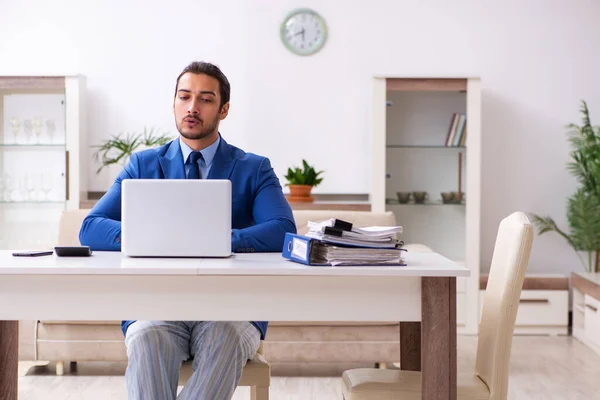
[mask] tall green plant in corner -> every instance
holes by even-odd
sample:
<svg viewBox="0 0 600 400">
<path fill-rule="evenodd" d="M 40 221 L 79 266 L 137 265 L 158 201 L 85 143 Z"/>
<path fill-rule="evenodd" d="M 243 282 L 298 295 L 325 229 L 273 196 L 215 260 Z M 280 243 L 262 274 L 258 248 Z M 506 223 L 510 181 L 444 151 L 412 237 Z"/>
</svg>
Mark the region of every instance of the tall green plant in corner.
<svg viewBox="0 0 600 400">
<path fill-rule="evenodd" d="M 568 233 L 560 229 L 551 217 L 531 214 L 533 222 L 539 230 L 539 235 L 553 231 L 564 237 L 575 251 L 586 268 L 588 272 L 600 272 L 600 127 L 591 125 L 587 103 L 581 100 L 582 125 L 569 124 L 568 138 L 572 148 L 570 154 L 572 159 L 567 166 L 568 171 L 576 178 L 580 186 L 577 190 L 567 201 L 567 217 L 569 228 Z M 581 252 L 587 253 L 587 265 L 581 256 Z"/>
</svg>

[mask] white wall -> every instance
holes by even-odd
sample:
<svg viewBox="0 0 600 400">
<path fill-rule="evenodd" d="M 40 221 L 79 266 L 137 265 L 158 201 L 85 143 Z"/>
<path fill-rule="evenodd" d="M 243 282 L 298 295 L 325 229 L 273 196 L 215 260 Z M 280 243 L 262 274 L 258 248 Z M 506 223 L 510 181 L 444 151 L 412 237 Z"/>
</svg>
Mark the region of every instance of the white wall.
<svg viewBox="0 0 600 400">
<path fill-rule="evenodd" d="M 481 76 L 483 91 L 483 181 L 482 258 L 484 268 L 488 264 L 499 219 L 516 209 L 551 214 L 565 227 L 565 201 L 576 185 L 564 168 L 569 156 L 563 125 L 579 120 L 578 101 L 586 98 L 598 123 L 600 119 L 600 55 L 599 2 L 590 0 L 423 1 L 377 0 L 354 2 L 339 0 L 318 1 L 232 0 L 225 2 L 195 0 L 155 1 L 1 0 L 0 5 L 0 73 L 81 73 L 88 76 L 90 144 L 124 130 L 135 131 L 147 124 L 175 132 L 171 112 L 174 78 L 190 60 L 201 59 L 218 62 L 233 84 L 231 115 L 221 129 L 228 142 L 270 157 L 280 177 L 288 166 L 304 157 L 328 173 L 319 193 L 367 193 L 370 161 L 369 138 L 371 123 L 371 77 L 375 74 L 423 76 Z M 322 53 L 306 59 L 291 55 L 280 43 L 278 29 L 284 14 L 298 6 L 313 7 L 327 19 L 331 36 Z M 581 270 L 576 257 L 555 234 L 536 238 L 531 268 L 537 270 Z M 101 190 L 107 185 L 104 178 L 95 175 L 91 166 L 90 189 Z"/>
</svg>

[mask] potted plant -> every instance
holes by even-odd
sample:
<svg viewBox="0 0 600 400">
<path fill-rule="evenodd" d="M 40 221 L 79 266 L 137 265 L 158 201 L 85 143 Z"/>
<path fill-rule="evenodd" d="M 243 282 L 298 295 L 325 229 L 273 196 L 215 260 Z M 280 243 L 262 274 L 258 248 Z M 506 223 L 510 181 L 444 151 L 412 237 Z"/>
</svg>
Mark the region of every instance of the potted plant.
<svg viewBox="0 0 600 400">
<path fill-rule="evenodd" d="M 600 127 L 595 127 L 591 125 L 588 108 L 586 102 L 581 101 L 582 125 L 569 124 L 569 141 L 572 147 L 571 155 L 572 161 L 567 164 L 568 171 L 575 176 L 580 186 L 577 190 L 567 201 L 567 216 L 569 228 L 568 233 L 560 229 L 551 217 L 531 214 L 533 222 L 539 230 L 539 235 L 548 232 L 553 231 L 565 238 L 581 260 L 588 272 L 600 272 Z M 583 260 L 581 252 L 587 253 L 587 265 Z"/>
<path fill-rule="evenodd" d="M 149 130 L 145 128 L 142 133 L 121 133 L 117 135 L 113 135 L 101 145 L 95 147 L 99 149 L 94 153 L 94 159 L 101 164 L 96 173 L 101 173 L 99 172 L 106 167 L 116 166 L 119 170 L 125 166 L 133 153 L 139 151 L 164 145 L 173 139 L 167 133 L 157 134 L 154 128 Z"/>
<path fill-rule="evenodd" d="M 298 167 L 288 168 L 287 174 L 285 177 L 288 182 L 286 185 L 290 188 L 290 195 L 287 196 L 289 202 L 310 202 L 315 201 L 311 195 L 312 188 L 317 186 L 322 182 L 323 178 L 318 176 L 324 172 L 323 170 L 318 172 L 303 159 L 302 162 L 302 168 Z"/>
</svg>

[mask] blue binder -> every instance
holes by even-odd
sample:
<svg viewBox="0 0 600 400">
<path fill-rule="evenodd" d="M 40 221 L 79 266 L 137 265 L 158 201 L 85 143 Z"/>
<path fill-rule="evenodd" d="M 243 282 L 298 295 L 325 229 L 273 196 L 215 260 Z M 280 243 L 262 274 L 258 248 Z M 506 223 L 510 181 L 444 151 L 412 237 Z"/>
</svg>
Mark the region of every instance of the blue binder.
<svg viewBox="0 0 600 400">
<path fill-rule="evenodd" d="M 313 241 L 318 240 L 289 232 L 285 234 L 282 256 L 287 259 L 308 265 L 328 265 L 326 264 L 319 264 L 311 263 L 311 259 L 310 255 Z"/>
</svg>

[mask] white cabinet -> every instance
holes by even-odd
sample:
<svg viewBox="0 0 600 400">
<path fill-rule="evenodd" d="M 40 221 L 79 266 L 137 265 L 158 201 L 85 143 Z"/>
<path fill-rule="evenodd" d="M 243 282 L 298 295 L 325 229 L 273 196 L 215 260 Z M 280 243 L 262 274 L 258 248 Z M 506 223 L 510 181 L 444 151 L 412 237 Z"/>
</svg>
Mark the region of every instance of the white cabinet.
<svg viewBox="0 0 600 400">
<path fill-rule="evenodd" d="M 586 345 L 599 354 L 600 354 L 600 273 L 572 273 L 571 278 L 571 283 L 573 290 L 573 337 Z"/>
<path fill-rule="evenodd" d="M 573 305 L 573 336 L 580 341 L 595 351 L 600 355 L 600 301 L 589 295 L 583 293 L 574 288 Z"/>
<path fill-rule="evenodd" d="M 585 337 L 586 342 L 597 350 L 600 349 L 600 314 L 599 310 L 600 306 L 600 301 L 588 295 L 584 295 L 584 304 L 585 310 L 584 315 Z"/>
<path fill-rule="evenodd" d="M 451 259 L 467 266 L 471 272 L 470 277 L 457 280 L 457 328 L 460 333 L 476 334 L 478 330 L 480 250 L 481 84 L 479 78 L 451 78 L 382 76 L 374 78 L 373 106 L 372 171 L 370 199 L 373 211 L 392 211 L 404 229 L 402 238 L 405 242 L 422 244 Z M 458 199 L 448 199 L 449 193 L 462 194 Z M 420 201 L 422 192 L 427 193 L 424 202 Z"/>
<path fill-rule="evenodd" d="M 569 277 L 559 274 L 530 274 L 525 276 L 517 311 L 514 333 L 518 335 L 567 335 L 569 322 Z M 480 281 L 480 316 L 484 305 L 485 289 L 487 285 L 488 274 L 482 274 Z"/>
<path fill-rule="evenodd" d="M 62 210 L 79 208 L 79 203 L 87 198 L 87 150 L 86 132 L 82 131 L 83 113 L 83 95 L 85 88 L 84 78 L 80 76 L 0 76 L 0 249 L 26 249 L 51 248 L 56 242 L 59 218 Z"/>
<path fill-rule="evenodd" d="M 522 290 L 515 323 L 515 335 L 523 334 L 536 335 L 568 335 L 568 308 L 569 294 L 568 290 Z M 484 301 L 485 291 L 481 289 L 480 294 L 480 308 L 482 311 Z"/>
</svg>

